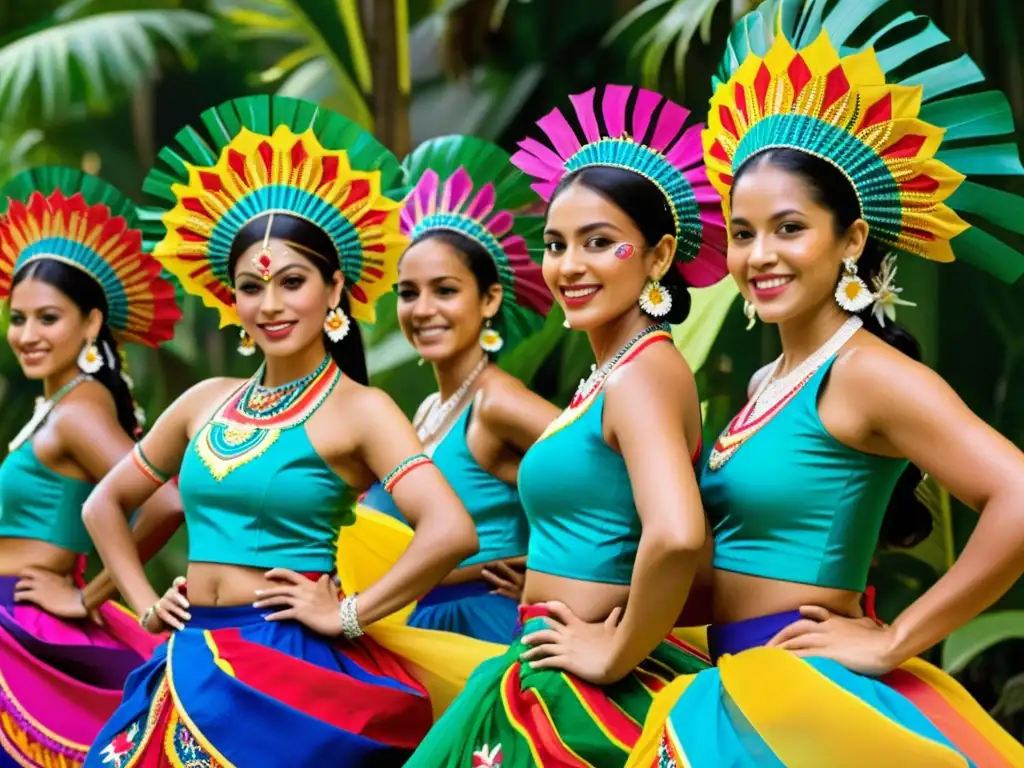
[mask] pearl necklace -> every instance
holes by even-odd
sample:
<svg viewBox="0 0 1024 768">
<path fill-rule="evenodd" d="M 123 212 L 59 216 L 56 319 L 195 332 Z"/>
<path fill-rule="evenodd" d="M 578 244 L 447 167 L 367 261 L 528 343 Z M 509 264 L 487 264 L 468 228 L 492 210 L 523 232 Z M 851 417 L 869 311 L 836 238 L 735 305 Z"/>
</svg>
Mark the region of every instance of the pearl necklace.
<svg viewBox="0 0 1024 768">
<path fill-rule="evenodd" d="M 488 355 L 483 355 L 478 363 L 450 397 L 440 404 L 440 394 L 435 394 L 427 411 L 421 419 L 417 420 L 416 427 L 417 435 L 421 442 L 425 445 L 432 441 L 446 424 L 450 415 L 460 407 L 473 384 L 482 373 L 489 363 Z"/>
<path fill-rule="evenodd" d="M 782 355 L 774 362 L 773 372 L 759 388 L 755 395 L 750 417 L 756 419 L 772 408 L 787 396 L 800 382 L 814 374 L 822 365 L 842 348 L 863 325 L 862 318 L 853 314 L 830 338 L 788 374 L 777 379 L 774 372 L 782 362 Z"/>
<path fill-rule="evenodd" d="M 19 432 L 8 445 L 9 452 L 13 452 L 34 435 L 36 431 L 49 415 L 57 404 L 61 400 L 73 389 L 86 380 L 91 380 L 92 376 L 81 373 L 61 388 L 50 398 L 36 397 L 33 415 L 29 421 Z"/>
<path fill-rule="evenodd" d="M 609 360 L 599 368 L 595 364 L 591 366 L 591 375 L 585 379 L 581 379 L 576 391 L 570 403 L 570 408 L 577 407 L 602 386 L 604 381 L 617 364 L 629 351 L 635 345 L 651 333 L 661 330 L 669 330 L 669 325 L 661 323 L 648 326 L 632 338 Z"/>
</svg>

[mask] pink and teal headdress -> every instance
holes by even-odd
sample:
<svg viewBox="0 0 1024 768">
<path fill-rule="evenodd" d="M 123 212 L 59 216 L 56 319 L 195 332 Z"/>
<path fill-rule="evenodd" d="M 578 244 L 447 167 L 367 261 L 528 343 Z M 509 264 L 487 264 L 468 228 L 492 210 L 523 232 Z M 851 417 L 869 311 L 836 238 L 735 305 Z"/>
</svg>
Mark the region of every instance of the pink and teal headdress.
<svg viewBox="0 0 1024 768">
<path fill-rule="evenodd" d="M 500 349 L 506 352 L 541 328 L 554 300 L 543 279 L 539 265 L 533 261 L 543 255 L 542 217 L 525 213 L 539 202 L 530 188 L 528 179 L 511 165 L 509 155 L 491 142 L 471 136 L 445 136 L 426 142 L 415 150 L 403 163 L 408 183 L 415 185 L 407 196 L 401 215 L 402 231 L 412 242 L 433 231 L 451 231 L 467 237 L 480 245 L 494 261 L 505 294 L 494 325 L 504 341 Z"/>
<path fill-rule="evenodd" d="M 175 325 L 181 317 L 175 286 L 156 260 L 143 251 L 142 236 L 134 203 L 110 185 L 98 178 L 73 169 L 52 166 L 32 169 L 15 176 L 0 191 L 0 300 L 9 298 L 13 280 L 18 271 L 40 259 L 56 260 L 80 270 L 84 279 L 93 279 L 102 288 L 107 304 L 107 323 L 118 340 L 139 343 L 154 347 L 173 338 Z"/>
<path fill-rule="evenodd" d="M 279 212 L 305 219 L 322 230 L 335 247 L 354 319 L 373 323 L 375 300 L 392 290 L 397 274 L 397 262 L 407 242 L 399 230 L 399 204 L 384 194 L 400 184 L 401 172 L 397 159 L 368 133 L 350 120 L 313 103 L 284 97 L 258 96 L 235 99 L 202 113 L 197 124 L 180 130 L 173 144 L 160 151 L 158 164 L 146 177 L 143 190 L 162 201 L 163 206 L 142 211 L 154 255 L 181 280 L 183 287 L 219 312 L 222 326 L 239 324 L 228 266 L 232 243 L 243 228 L 254 219 Z"/>
<path fill-rule="evenodd" d="M 594 166 L 614 167 L 632 171 L 654 183 L 663 194 L 676 225 L 676 265 L 688 286 L 703 287 L 716 283 L 726 275 L 726 235 L 719 194 L 707 180 L 700 138 L 703 125 L 690 121 L 690 111 L 652 91 L 629 86 L 608 85 L 601 89 L 600 110 L 597 106 L 597 88 L 570 97 L 578 124 L 578 131 L 557 107 L 537 122 L 548 143 L 529 138 L 522 140 L 510 162 L 537 180 L 532 186 L 545 201 L 550 199 L 563 176 Z"/>
<path fill-rule="evenodd" d="M 1024 275 L 1024 255 L 981 227 L 993 225 L 1024 235 L 1024 199 L 975 182 L 976 176 L 1024 175 L 1013 134 L 1014 127 L 1009 103 L 999 91 L 949 95 L 985 81 L 982 72 L 968 56 L 922 64 L 917 58 L 950 40 L 927 18 L 907 12 L 883 18 L 895 6 L 887 0 L 838 2 L 829 9 L 826 0 L 768 0 L 741 19 L 731 34 L 718 72 L 705 141 L 710 179 L 726 196 L 735 170 L 754 154 L 776 147 L 795 148 L 833 163 L 854 185 L 872 236 L 891 247 L 938 261 L 952 261 L 955 255 L 1009 283 Z M 881 30 L 856 47 L 848 44 L 868 17 L 883 23 Z"/>
</svg>

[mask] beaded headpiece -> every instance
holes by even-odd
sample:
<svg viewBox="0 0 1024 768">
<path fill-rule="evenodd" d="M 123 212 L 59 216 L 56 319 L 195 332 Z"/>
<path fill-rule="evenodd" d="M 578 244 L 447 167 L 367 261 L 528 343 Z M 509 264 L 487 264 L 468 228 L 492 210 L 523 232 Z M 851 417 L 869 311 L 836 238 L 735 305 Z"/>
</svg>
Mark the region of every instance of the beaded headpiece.
<svg viewBox="0 0 1024 768">
<path fill-rule="evenodd" d="M 1014 131 L 1010 108 L 1003 94 L 994 91 L 949 97 L 948 93 L 985 80 L 977 66 L 966 56 L 927 67 L 913 65 L 915 58 L 949 40 L 927 18 L 907 12 L 894 17 L 860 47 L 850 48 L 847 43 L 867 17 L 890 7 L 888 0 L 837 4 L 826 14 L 826 0 L 768 0 L 736 24 L 719 70 L 704 140 L 710 179 L 726 198 L 736 169 L 759 152 L 785 146 L 811 153 L 835 165 L 853 184 L 872 236 L 893 247 L 939 261 L 952 261 L 954 248 L 960 258 L 1010 283 L 1024 274 L 1024 256 L 978 226 L 987 222 L 1024 234 L 1024 206 L 1018 197 L 974 182 L 975 175 L 1024 175 L 1012 136 L 999 143 L 992 138 Z M 895 69 L 908 74 L 896 83 L 891 78 Z M 960 212 L 973 215 L 971 225 L 959 218 Z"/>
<path fill-rule="evenodd" d="M 403 164 L 409 182 L 415 185 L 407 197 L 401 215 L 402 233 L 415 240 L 432 231 L 452 231 L 469 238 L 484 248 L 494 261 L 504 293 L 496 324 L 505 341 L 502 349 L 507 352 L 540 328 L 553 303 L 553 298 L 543 279 L 540 268 L 530 255 L 543 256 L 542 217 L 523 213 L 513 214 L 512 209 L 525 209 L 538 202 L 526 177 L 510 165 L 507 153 L 490 142 L 470 136 L 446 136 L 426 142 L 414 151 Z"/>
<path fill-rule="evenodd" d="M 689 286 L 702 287 L 716 283 L 727 274 L 725 255 L 726 239 L 719 195 L 708 182 L 700 146 L 701 124 L 689 123 L 690 111 L 658 94 L 645 89 L 611 84 L 602 88 L 600 114 L 596 109 L 597 88 L 570 97 L 581 132 L 577 132 L 557 107 L 537 122 L 549 144 L 530 138 L 522 140 L 510 161 L 538 181 L 532 186 L 545 201 L 550 199 L 562 177 L 585 168 L 599 166 L 622 168 L 643 176 L 659 188 L 674 219 L 677 239 L 676 266 Z"/>
<path fill-rule="evenodd" d="M 142 238 L 134 204 L 116 189 L 102 180 L 73 169 L 50 166 L 25 171 L 12 179 L 0 190 L 0 293 L 0 299 L 8 299 L 15 274 L 27 265 L 41 259 L 56 260 L 74 267 L 100 285 L 107 303 L 107 322 L 118 340 L 139 343 L 154 347 L 173 338 L 175 324 L 181 317 L 176 294 L 176 287 L 157 261 L 142 250 Z"/>
<path fill-rule="evenodd" d="M 183 287 L 220 312 L 221 326 L 239 324 L 228 266 L 233 241 L 245 226 L 259 217 L 282 214 L 298 217 L 320 228 L 334 245 L 349 297 L 352 317 L 373 323 L 375 301 L 393 288 L 397 273 L 397 262 L 407 240 L 399 233 L 399 204 L 382 193 L 396 184 L 402 174 L 396 158 L 358 125 L 313 103 L 282 97 L 258 96 L 233 100 L 202 113 L 198 126 L 185 128 L 177 134 L 175 144 L 160 151 L 158 165 L 147 176 L 143 190 L 165 201 L 163 208 L 144 211 L 150 237 L 155 241 L 154 255 L 182 280 Z"/>
</svg>

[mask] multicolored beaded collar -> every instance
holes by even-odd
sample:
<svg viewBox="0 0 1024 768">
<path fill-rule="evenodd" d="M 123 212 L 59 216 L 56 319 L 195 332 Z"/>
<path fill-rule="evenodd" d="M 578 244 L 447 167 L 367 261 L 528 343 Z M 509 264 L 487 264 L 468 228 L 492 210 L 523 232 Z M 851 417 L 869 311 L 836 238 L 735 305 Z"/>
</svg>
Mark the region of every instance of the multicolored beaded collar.
<svg viewBox="0 0 1024 768">
<path fill-rule="evenodd" d="M 282 431 L 299 426 L 306 422 L 330 394 L 343 374 L 332 358 L 328 355 L 315 371 L 303 378 L 278 387 L 268 388 L 260 384 L 264 374 L 264 366 L 241 388 L 235 392 L 197 436 L 194 442 L 196 452 L 216 480 L 220 481 L 232 471 L 262 455 L 277 439 Z"/>
</svg>

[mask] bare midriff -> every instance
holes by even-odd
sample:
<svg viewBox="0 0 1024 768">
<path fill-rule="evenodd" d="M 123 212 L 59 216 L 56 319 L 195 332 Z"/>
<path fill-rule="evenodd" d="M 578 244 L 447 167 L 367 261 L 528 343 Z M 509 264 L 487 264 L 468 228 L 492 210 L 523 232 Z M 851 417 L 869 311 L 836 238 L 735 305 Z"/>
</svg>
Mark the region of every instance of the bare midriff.
<svg viewBox="0 0 1024 768">
<path fill-rule="evenodd" d="M 629 585 L 589 582 L 528 570 L 524 592 L 523 601 L 525 605 L 553 601 L 558 601 L 566 605 L 580 619 L 587 622 L 596 622 L 605 620 L 615 607 L 625 607 L 629 593 Z"/>
<path fill-rule="evenodd" d="M 35 568 L 49 571 L 61 575 L 67 575 L 73 572 L 78 556 L 73 552 L 41 540 L 13 538 L 0 538 L 0 576 L 19 576 L 25 568 Z"/>
<path fill-rule="evenodd" d="M 743 574 L 722 570 L 715 570 L 713 580 L 713 623 L 722 624 L 778 613 L 798 610 L 802 606 L 814 605 L 824 607 L 832 613 L 853 618 L 863 616 L 859 592 L 822 587 Z"/>
<path fill-rule="evenodd" d="M 271 569 L 202 562 L 189 563 L 187 574 L 187 598 L 190 604 L 198 606 L 223 607 L 250 605 L 257 600 L 256 591 L 268 588 L 280 582 L 268 580 L 264 575 Z"/>
</svg>

